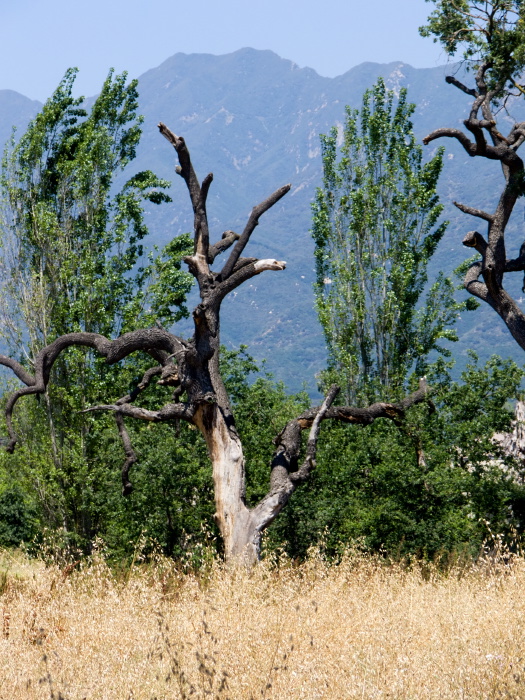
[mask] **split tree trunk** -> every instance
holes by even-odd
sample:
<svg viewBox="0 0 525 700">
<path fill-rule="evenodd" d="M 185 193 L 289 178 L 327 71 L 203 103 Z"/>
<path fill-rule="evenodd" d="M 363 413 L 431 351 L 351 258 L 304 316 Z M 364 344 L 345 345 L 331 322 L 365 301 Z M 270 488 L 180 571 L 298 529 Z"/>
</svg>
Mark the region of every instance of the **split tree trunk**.
<svg viewBox="0 0 525 700">
<path fill-rule="evenodd" d="M 250 565 L 259 560 L 261 533 L 256 527 L 253 515 L 246 505 L 245 498 L 245 462 L 241 442 L 235 431 L 228 428 L 223 412 L 218 404 L 212 403 L 200 407 L 195 414 L 195 423 L 204 436 L 212 465 L 216 511 L 214 517 L 223 538 L 225 561 L 239 561 Z"/>
</svg>

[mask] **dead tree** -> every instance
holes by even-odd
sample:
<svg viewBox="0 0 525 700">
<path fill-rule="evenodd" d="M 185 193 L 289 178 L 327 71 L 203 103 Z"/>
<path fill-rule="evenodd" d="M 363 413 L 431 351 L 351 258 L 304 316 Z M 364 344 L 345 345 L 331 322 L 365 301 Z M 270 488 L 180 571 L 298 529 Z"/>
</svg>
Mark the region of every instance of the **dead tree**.
<svg viewBox="0 0 525 700">
<path fill-rule="evenodd" d="M 312 408 L 288 423 L 276 438 L 268 493 L 254 508 L 248 508 L 245 501 L 245 468 L 243 451 L 225 387 L 219 372 L 220 326 L 220 308 L 227 295 L 249 279 L 266 271 L 283 271 L 286 262 L 241 256 L 260 218 L 289 191 L 290 185 L 283 186 L 254 208 L 242 233 L 226 232 L 217 243 L 210 243 L 206 206 L 207 196 L 213 177 L 210 173 L 199 183 L 184 140 L 161 123 L 158 130 L 175 148 L 179 163 L 176 170 L 186 183 L 194 213 L 194 253 L 184 259 L 196 280 L 200 294 L 200 302 L 193 311 L 194 337 L 188 341 L 158 327 L 132 331 L 112 341 L 99 334 L 83 332 L 64 335 L 40 351 L 36 359 L 33 374 L 13 358 L 0 355 L 0 363 L 10 368 L 25 386 L 9 397 L 5 413 L 10 439 L 7 449 L 13 451 L 17 441 L 13 423 L 13 408 L 22 396 L 45 393 L 53 364 L 62 351 L 72 346 L 84 346 L 98 352 L 108 364 L 115 364 L 138 350 L 148 354 L 156 364 L 149 369 L 132 393 L 110 404 L 90 407 L 89 411 L 109 411 L 114 414 L 126 457 L 122 471 L 123 495 L 129 494 L 132 488 L 128 471 L 137 460 L 124 421 L 129 418 L 155 422 L 186 421 L 198 427 L 206 442 L 213 469 L 216 509 L 215 518 L 223 539 L 226 559 L 244 558 L 248 562 L 256 561 L 259 554 L 261 534 L 282 510 L 297 487 L 308 478 L 315 465 L 316 448 L 321 422 L 327 418 L 358 424 L 369 424 L 379 417 L 401 420 L 407 408 L 424 400 L 427 392 L 425 381 L 421 380 L 419 390 L 397 404 L 377 403 L 365 409 L 332 405 L 339 388 L 331 387 L 321 407 Z M 173 400 L 156 410 L 148 410 L 133 403 L 139 394 L 149 387 L 155 377 L 159 384 L 174 386 Z M 211 269 L 216 257 L 230 248 L 230 253 L 219 272 Z M 301 434 L 306 428 L 310 431 L 303 458 Z"/>
<path fill-rule="evenodd" d="M 479 219 L 487 225 L 486 236 L 474 229 L 468 232 L 463 239 L 463 245 L 476 250 L 481 257 L 467 269 L 463 285 L 469 293 L 490 305 L 500 316 L 519 345 L 525 350 L 525 314 L 503 286 L 505 273 L 525 272 L 525 241 L 521 246 L 518 257 L 510 259 L 506 256 L 505 231 L 517 200 L 525 191 L 525 174 L 523 161 L 517 152 L 525 140 L 525 122 L 515 123 L 506 137 L 499 131 L 493 106 L 510 94 L 506 89 L 508 75 L 495 82 L 490 74 L 493 67 L 492 60 L 485 60 L 479 66 L 475 75 L 475 87 L 469 87 L 450 75 L 445 80 L 472 98 L 469 116 L 464 121 L 466 132 L 457 128 L 441 128 L 434 131 L 423 139 L 425 145 L 441 137 L 455 138 L 472 158 L 479 157 L 500 162 L 504 183 L 496 209 L 490 212 L 454 201 L 455 206 L 461 211 Z M 515 82 L 516 89 L 523 90 Z"/>
</svg>

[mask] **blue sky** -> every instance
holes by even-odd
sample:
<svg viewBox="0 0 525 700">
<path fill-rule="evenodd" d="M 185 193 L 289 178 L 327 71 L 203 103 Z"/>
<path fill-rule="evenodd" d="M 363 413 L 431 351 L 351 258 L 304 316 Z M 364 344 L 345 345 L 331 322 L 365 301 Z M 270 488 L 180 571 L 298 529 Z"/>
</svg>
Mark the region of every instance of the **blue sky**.
<svg viewBox="0 0 525 700">
<path fill-rule="evenodd" d="M 44 100 L 49 96 L 68 67 L 76 66 L 81 70 L 76 85 L 81 94 L 92 95 L 97 92 L 110 67 L 136 77 L 178 52 L 224 54 L 246 46 L 272 50 L 302 67 L 308 66 L 325 76 L 334 77 L 365 61 L 387 62 L 400 60 L 416 67 L 430 67 L 445 63 L 446 59 L 441 49 L 429 39 L 419 38 L 417 29 L 425 20 L 433 5 L 422 0 L 376 0 L 368 3 L 361 0 L 260 0 L 256 3 L 249 0 L 165 0 L 157 3 L 145 0 L 10 0 L 0 0 L 0 89 L 12 89 L 34 99 Z"/>
</svg>

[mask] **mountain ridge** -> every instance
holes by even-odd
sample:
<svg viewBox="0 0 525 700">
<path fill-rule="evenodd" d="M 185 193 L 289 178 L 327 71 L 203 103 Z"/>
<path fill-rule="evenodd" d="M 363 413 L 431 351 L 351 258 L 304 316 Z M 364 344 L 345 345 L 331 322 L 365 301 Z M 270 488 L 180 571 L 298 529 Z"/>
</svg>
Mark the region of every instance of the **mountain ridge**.
<svg viewBox="0 0 525 700">
<path fill-rule="evenodd" d="M 414 131 L 419 140 L 435 127 L 457 125 L 467 113 L 469 98 L 444 82 L 445 74 L 462 70 L 454 65 L 417 69 L 401 61 L 384 64 L 365 62 L 334 78 L 321 77 L 313 68 L 302 68 L 270 51 L 245 48 L 222 56 L 177 53 L 139 77 L 140 111 L 144 115 L 143 136 L 132 170 L 150 169 L 173 182 L 170 193 L 175 202 L 159 208 L 148 207 L 147 214 L 152 242 L 162 246 L 174 235 L 191 229 L 192 211 L 183 183 L 174 179 L 174 156 L 155 128 L 160 120 L 186 139 L 197 172 L 201 178 L 210 170 L 216 174 L 208 200 L 212 236 L 219 239 L 223 230 L 242 228 L 251 208 L 284 183 L 292 182 L 292 192 L 262 218 L 247 254 L 288 260 L 288 269 L 282 273 L 264 273 L 226 302 L 223 317 L 222 339 L 230 348 L 245 342 L 258 360 L 268 357 L 267 367 L 295 391 L 306 381 L 309 390 L 315 394 L 315 374 L 325 366 L 324 339 L 313 308 L 314 259 L 310 228 L 310 203 L 322 176 L 319 134 L 344 121 L 346 104 L 359 109 L 363 92 L 382 76 L 390 89 L 408 88 L 408 99 L 416 104 Z M 443 141 L 448 151 L 439 190 L 450 226 L 431 265 L 429 278 L 433 279 L 441 268 L 448 275 L 466 256 L 460 241 L 472 222 L 451 205 L 452 198 L 480 207 L 490 206 L 498 192 L 497 171 L 485 162 L 474 162 L 457 144 Z M 495 313 L 488 308 L 472 312 L 458 322 L 457 331 L 469 344 L 480 326 L 498 328 L 498 348 L 480 347 L 482 359 L 493 350 L 522 361 L 521 353 Z M 0 138 L 9 137 L 10 127 L 5 125 L 10 96 L 1 93 L 14 93 L 12 111 L 21 130 L 41 105 L 12 91 L 0 91 Z M 466 362 L 466 342 L 450 346 L 462 366 Z M 427 148 L 429 157 L 438 145 Z M 519 206 L 516 219 L 524 213 Z"/>
</svg>

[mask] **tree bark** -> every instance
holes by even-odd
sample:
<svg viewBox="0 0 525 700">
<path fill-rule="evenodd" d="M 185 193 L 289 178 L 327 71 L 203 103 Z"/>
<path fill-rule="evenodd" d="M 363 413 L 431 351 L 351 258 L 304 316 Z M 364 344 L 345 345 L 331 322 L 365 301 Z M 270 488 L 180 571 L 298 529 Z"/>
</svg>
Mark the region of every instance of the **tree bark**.
<svg viewBox="0 0 525 700">
<path fill-rule="evenodd" d="M 499 314 L 517 343 L 525 350 L 525 315 L 517 303 L 504 288 L 504 276 L 509 272 L 525 272 L 525 242 L 521 246 L 519 257 L 510 260 L 506 258 L 505 234 L 507 225 L 517 200 L 525 191 L 525 170 L 523 161 L 517 152 L 525 140 L 525 122 L 514 124 L 506 138 L 497 128 L 496 118 L 492 110 L 493 102 L 504 95 L 504 85 L 500 84 L 488 89 L 487 78 L 493 66 L 488 60 L 480 65 L 475 78 L 476 88 L 471 90 L 454 78 L 448 77 L 446 81 L 474 98 L 469 116 L 463 123 L 474 139 L 458 128 L 441 128 L 434 131 L 422 140 L 426 144 L 443 137 L 456 139 L 470 156 L 499 161 L 504 181 L 500 197 L 494 213 L 488 212 L 457 202 L 453 204 L 463 212 L 487 223 L 487 238 L 477 231 L 469 231 L 463 239 L 463 246 L 476 249 L 481 259 L 471 264 L 465 275 L 464 286 L 469 293 L 488 304 Z"/>
<path fill-rule="evenodd" d="M 203 435 L 207 445 L 212 467 L 216 510 L 214 518 L 223 539 L 225 557 L 227 561 L 243 558 L 250 564 L 257 559 L 258 551 L 255 543 L 251 541 L 250 512 L 245 503 L 245 462 L 241 442 L 237 434 L 228 426 L 222 408 L 216 402 L 199 406 L 195 415 L 195 423 Z"/>
</svg>

